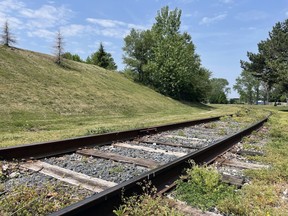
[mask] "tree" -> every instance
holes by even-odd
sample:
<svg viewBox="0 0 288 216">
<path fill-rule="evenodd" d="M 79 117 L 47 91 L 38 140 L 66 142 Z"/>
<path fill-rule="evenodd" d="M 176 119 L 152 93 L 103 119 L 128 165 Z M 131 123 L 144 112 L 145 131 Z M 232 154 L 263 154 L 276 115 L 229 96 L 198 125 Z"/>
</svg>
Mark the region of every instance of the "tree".
<svg viewBox="0 0 288 216">
<path fill-rule="evenodd" d="M 83 61 L 79 55 L 78 54 L 74 54 L 73 56 L 72 54 L 72 60 L 75 61 L 79 62 L 83 62 Z"/>
<path fill-rule="evenodd" d="M 12 33 L 11 33 L 8 21 L 6 20 L 3 27 L 3 33 L 1 34 L 2 44 L 5 46 L 9 47 L 17 42 L 16 41 L 16 40 Z"/>
<path fill-rule="evenodd" d="M 123 62 L 127 65 L 126 69 L 127 71 L 131 71 L 135 76 L 135 80 L 140 82 L 146 85 L 150 85 L 150 78 L 149 71 L 144 69 L 147 64 L 149 59 L 151 59 L 153 42 L 153 37 L 150 30 L 142 31 L 133 29 L 129 32 L 131 33 L 125 37 L 124 40 L 125 45 L 123 48 L 124 53 L 123 58 Z"/>
<path fill-rule="evenodd" d="M 56 59 L 55 61 L 59 66 L 62 62 L 62 58 L 64 51 L 64 40 L 62 35 L 60 31 L 60 29 L 57 33 L 54 47 L 55 51 L 55 55 Z"/>
<path fill-rule="evenodd" d="M 69 52 L 65 52 L 62 56 L 63 58 L 79 62 L 83 62 L 83 61 L 78 54 L 72 54 Z"/>
<path fill-rule="evenodd" d="M 212 78 L 211 81 L 211 85 L 212 89 L 210 94 L 209 101 L 211 103 L 221 104 L 225 104 L 228 103 L 227 96 L 227 95 L 230 91 L 230 88 L 228 87 L 229 83 L 226 79 L 220 78 Z"/>
<path fill-rule="evenodd" d="M 248 71 L 243 70 L 240 75 L 236 80 L 236 82 L 234 86 L 233 85 L 233 89 L 237 91 L 240 96 L 240 101 L 251 104 L 257 103 L 259 99 L 259 95 L 260 81 L 255 77 Z"/>
<path fill-rule="evenodd" d="M 288 19 L 284 20 L 286 21 L 276 23 L 273 27 L 271 32 L 269 32 L 269 36 L 265 43 L 264 47 L 266 55 L 266 63 L 268 67 L 272 69 L 275 79 L 275 83 L 273 83 L 273 95 L 275 101 L 280 99 L 283 94 L 288 98 Z"/>
<path fill-rule="evenodd" d="M 159 92 L 165 95 L 178 99 L 192 101 L 200 101 L 205 100 L 209 89 L 209 78 L 211 74 L 209 71 L 201 67 L 200 57 L 195 52 L 195 47 L 189 34 L 180 32 L 181 20 L 181 10 L 177 9 L 170 11 L 168 5 L 159 10 L 155 19 L 156 21 L 150 30 L 142 31 L 132 29 L 130 35 L 126 36 L 124 40 L 125 44 L 123 48 L 125 54 L 123 58 L 124 62 L 129 70 L 129 73 L 134 73 L 134 78 L 138 81 L 144 84 L 152 87 Z"/>
<path fill-rule="evenodd" d="M 181 85 L 185 85 L 181 80 L 181 72 L 185 76 L 186 71 L 183 64 L 184 50 L 182 46 L 185 46 L 185 40 L 179 32 L 181 22 L 180 20 L 181 14 L 181 10 L 175 9 L 174 11 L 170 11 L 168 6 L 161 9 L 157 14 L 155 19 L 157 23 L 154 23 L 151 30 L 153 34 L 155 43 L 152 48 L 153 54 L 153 58 L 151 58 L 147 65 L 148 69 L 150 70 L 152 75 L 151 80 L 155 88 L 161 93 L 165 95 L 170 96 L 174 98 L 180 98 Z"/>
<path fill-rule="evenodd" d="M 287 74 L 288 68 L 288 20 L 287 18 L 284 22 L 280 22 L 276 23 L 271 32 L 269 32 L 269 37 L 265 42 L 264 47 L 266 56 L 267 64 L 278 76 L 280 79 L 285 79 L 286 83 L 288 80 Z"/>
<path fill-rule="evenodd" d="M 105 51 L 102 43 L 101 42 L 98 51 L 92 54 L 91 55 L 91 56 L 87 58 L 86 62 L 90 64 L 94 64 L 98 66 L 102 67 L 106 69 L 112 70 L 116 70 L 117 68 L 117 66 L 113 59 L 111 54 Z"/>
<path fill-rule="evenodd" d="M 269 101 L 269 94 L 272 89 L 277 85 L 281 85 L 283 90 L 287 92 L 288 90 L 288 27 L 288 19 L 283 22 L 277 22 L 270 33 L 269 31 L 269 37 L 265 40 L 258 43 L 258 53 L 254 54 L 255 53 L 248 52 L 247 54 L 249 61 L 241 61 L 241 66 L 244 70 L 249 71 L 252 75 L 256 77 L 263 82 L 263 87 L 265 88 L 267 101 Z"/>
</svg>

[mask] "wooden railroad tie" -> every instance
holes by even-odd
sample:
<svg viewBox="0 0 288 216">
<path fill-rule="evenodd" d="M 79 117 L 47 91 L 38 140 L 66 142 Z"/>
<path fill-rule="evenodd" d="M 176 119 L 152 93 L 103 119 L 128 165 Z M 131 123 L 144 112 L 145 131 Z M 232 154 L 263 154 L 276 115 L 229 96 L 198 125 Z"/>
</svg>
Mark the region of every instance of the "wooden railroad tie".
<svg viewBox="0 0 288 216">
<path fill-rule="evenodd" d="M 36 161 L 28 162 L 21 164 L 21 167 L 24 168 L 41 173 L 67 183 L 81 187 L 94 192 L 100 192 L 104 190 L 114 186 L 118 184 L 117 183 L 97 178 L 92 177 L 87 175 L 70 170 L 53 165 L 40 161 Z"/>
<path fill-rule="evenodd" d="M 115 161 L 133 164 L 145 167 L 151 168 L 155 168 L 161 165 L 161 164 L 155 161 L 151 160 L 143 159 L 139 158 L 135 158 L 124 156 L 118 154 L 107 152 L 105 152 L 93 149 L 84 149 L 82 150 L 78 150 L 77 153 L 83 155 L 87 156 L 91 156 L 101 158 L 107 159 Z"/>
</svg>

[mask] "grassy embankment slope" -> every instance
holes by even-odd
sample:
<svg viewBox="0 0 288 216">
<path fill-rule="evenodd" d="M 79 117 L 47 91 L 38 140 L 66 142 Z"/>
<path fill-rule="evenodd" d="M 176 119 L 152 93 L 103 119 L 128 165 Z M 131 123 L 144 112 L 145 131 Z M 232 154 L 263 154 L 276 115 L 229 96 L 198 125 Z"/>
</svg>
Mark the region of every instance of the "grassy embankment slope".
<svg viewBox="0 0 288 216">
<path fill-rule="evenodd" d="M 0 46 L 0 147 L 9 146 L 24 143 L 38 142 L 65 138 L 145 126 L 206 117 L 225 113 L 225 110 L 194 104 L 187 105 L 159 94 L 152 90 L 128 80 L 119 73 L 105 70 L 96 66 L 66 60 L 66 67 L 60 67 L 55 64 L 51 56 L 24 50 L 7 48 Z"/>
</svg>

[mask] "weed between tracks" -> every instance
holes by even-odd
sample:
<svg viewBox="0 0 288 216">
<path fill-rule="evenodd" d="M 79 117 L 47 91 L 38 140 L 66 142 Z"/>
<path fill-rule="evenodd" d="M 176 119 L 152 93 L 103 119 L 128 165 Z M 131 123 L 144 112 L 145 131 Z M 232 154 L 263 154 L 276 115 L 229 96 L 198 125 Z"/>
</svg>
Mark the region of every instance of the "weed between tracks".
<svg viewBox="0 0 288 216">
<path fill-rule="evenodd" d="M 162 197 L 157 196 L 156 192 L 156 188 L 151 185 L 151 182 L 145 182 L 142 184 L 138 184 L 142 187 L 143 193 L 142 195 L 136 195 L 129 197 L 122 197 L 124 204 L 119 207 L 118 209 L 113 211 L 115 215 L 120 216 L 132 215 L 139 216 L 153 215 L 154 216 L 183 216 L 185 215 L 180 213 L 180 212 L 169 206 L 169 200 Z"/>
<path fill-rule="evenodd" d="M 270 164 L 270 169 L 250 170 L 246 170 L 244 174 L 251 179 L 251 184 L 244 185 L 242 189 L 238 191 L 232 198 L 224 200 L 218 204 L 218 209 L 229 215 L 275 215 L 287 215 L 288 209 L 288 128 L 288 124 L 287 120 L 288 116 L 287 112 L 274 112 L 274 113 L 266 125 L 270 130 L 266 133 L 254 134 L 251 139 L 247 138 L 244 140 L 246 149 L 258 150 L 266 152 L 264 156 L 249 156 L 249 160 L 257 161 L 266 164 Z M 268 139 L 267 145 L 261 145 L 262 139 Z"/>
<path fill-rule="evenodd" d="M 207 167 L 199 167 L 194 165 L 192 169 L 187 170 L 188 176 L 188 182 L 177 181 L 177 190 L 174 192 L 176 197 L 183 200 L 193 206 L 206 210 L 216 209 L 225 215 L 246 215 L 250 216 L 259 215 L 287 215 L 288 209 L 288 124 L 287 120 L 288 116 L 288 112 L 275 112 L 266 125 L 270 131 L 259 132 L 255 132 L 248 138 L 244 138 L 244 149 L 259 151 L 265 152 L 265 156 L 249 156 L 249 159 L 271 165 L 270 169 L 248 170 L 244 171 L 247 177 L 251 180 L 249 184 L 245 184 L 241 189 L 235 189 L 234 187 L 221 183 L 219 175 L 215 169 Z M 140 208 L 143 215 L 148 215 L 145 208 L 151 209 L 150 206 L 157 201 L 151 196 L 144 200 L 145 194 L 140 198 L 135 197 L 127 201 L 116 213 L 116 215 L 125 215 L 127 209 L 136 208 Z M 241 110 L 231 118 L 240 122 L 250 123 L 261 119 L 269 113 L 261 109 L 248 107 Z M 231 117 L 226 116 L 221 119 L 223 121 L 230 121 Z M 263 140 L 268 140 L 266 145 L 263 144 Z M 163 205 L 159 200 L 156 205 Z M 130 215 L 137 215 L 137 209 L 136 213 Z M 166 213 L 158 215 L 168 215 Z"/>
<path fill-rule="evenodd" d="M 177 186 L 174 192 L 175 197 L 180 200 L 187 202 L 191 206 L 199 208 L 202 210 L 212 210 L 216 206 L 223 200 L 227 198 L 234 196 L 235 187 L 231 186 L 221 182 L 221 176 L 215 168 L 209 167 L 201 167 L 195 164 L 194 163 L 192 168 L 187 170 L 187 180 L 185 181 L 181 180 L 181 179 L 176 182 Z"/>
<path fill-rule="evenodd" d="M 80 200 L 84 198 L 83 196 L 74 196 L 72 191 L 67 192 L 62 186 L 58 185 L 47 184 L 43 187 L 39 188 L 31 186 L 23 185 L 16 187 L 11 191 L 9 191 L 4 195 L 0 197 L 0 215 L 8 216 L 9 215 L 21 216 L 25 215 L 46 215 L 61 209 L 62 208 Z M 3 194 L 5 189 L 3 187 L 2 190 L 0 185 L 0 192 L 1 196 L 1 189 Z"/>
<path fill-rule="evenodd" d="M 250 216 L 259 215 L 287 215 L 288 208 L 288 130 L 287 113 L 283 112 L 275 112 L 266 125 L 270 131 L 259 132 L 255 132 L 248 138 L 242 140 L 245 149 L 264 152 L 265 156 L 248 156 L 249 160 L 261 162 L 265 164 L 270 164 L 270 169 L 248 170 L 244 171 L 245 175 L 252 181 L 248 184 L 246 184 L 239 190 L 234 190 L 219 183 L 219 174 L 211 168 L 200 168 L 195 166 L 190 170 L 188 170 L 189 177 L 187 182 L 178 181 L 177 189 L 175 193 L 178 198 L 184 200 L 188 203 L 199 208 L 207 210 L 215 208 L 225 215 L 246 215 Z M 241 122 L 250 122 L 257 119 L 262 119 L 264 111 L 260 110 L 247 108 L 237 113 L 232 118 Z M 223 117 L 221 121 L 229 121 L 229 117 Z M 267 140 L 267 144 L 263 145 L 263 140 Z"/>
</svg>

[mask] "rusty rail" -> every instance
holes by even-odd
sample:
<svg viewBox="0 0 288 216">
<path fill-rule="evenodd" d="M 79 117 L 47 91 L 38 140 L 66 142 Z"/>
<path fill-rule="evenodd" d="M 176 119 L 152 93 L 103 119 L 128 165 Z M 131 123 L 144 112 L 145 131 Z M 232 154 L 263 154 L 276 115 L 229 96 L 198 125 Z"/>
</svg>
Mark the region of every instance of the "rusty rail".
<svg viewBox="0 0 288 216">
<path fill-rule="evenodd" d="M 174 161 L 129 180 L 93 196 L 65 208 L 50 215 L 52 216 L 75 215 L 113 215 L 113 209 L 117 208 L 121 203 L 121 196 L 123 192 L 125 196 L 129 196 L 133 194 L 140 194 L 142 190 L 138 183 L 140 182 L 151 181 L 158 191 L 163 190 L 167 185 L 171 184 L 183 174 L 183 170 L 190 167 L 189 161 L 193 160 L 198 164 L 211 163 L 217 157 L 230 149 L 245 136 L 249 134 L 253 131 L 259 128 L 267 121 L 268 116 L 260 121 L 237 133 L 225 138 L 197 151 L 184 156 Z M 171 129 L 172 125 L 167 127 Z"/>
<path fill-rule="evenodd" d="M 39 143 L 22 145 L 13 147 L 0 148 L 0 159 L 10 160 L 13 159 L 21 159 L 40 158 L 58 155 L 68 153 L 75 152 L 77 149 L 85 147 L 108 144 L 112 143 L 114 141 L 122 141 L 132 139 L 136 137 L 154 133 L 186 127 L 196 125 L 201 123 L 205 123 L 218 120 L 223 116 L 216 116 L 218 117 L 213 117 L 183 122 L 171 124 L 167 124 L 153 127 L 136 129 L 103 134 L 99 135 L 93 135 L 80 137 L 69 139 Z"/>
</svg>

